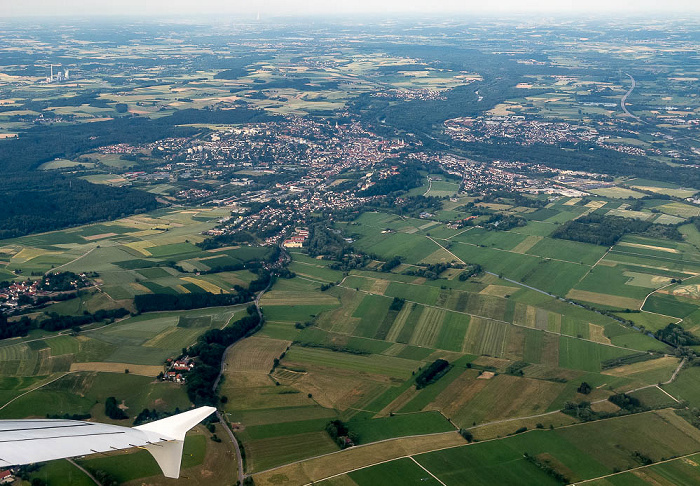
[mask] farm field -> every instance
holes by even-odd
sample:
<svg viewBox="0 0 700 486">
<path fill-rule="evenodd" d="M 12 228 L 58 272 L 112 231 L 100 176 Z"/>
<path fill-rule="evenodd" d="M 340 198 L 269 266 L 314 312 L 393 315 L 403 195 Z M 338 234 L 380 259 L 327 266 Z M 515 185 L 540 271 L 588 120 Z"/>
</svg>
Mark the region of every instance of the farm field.
<svg viewBox="0 0 700 486">
<path fill-rule="evenodd" d="M 370 481 L 375 477 L 380 477 L 388 472 L 411 481 L 417 476 L 420 480 L 426 477 L 436 478 L 444 484 L 464 484 L 465 480 L 482 484 L 499 484 L 504 481 L 513 481 L 519 484 L 558 484 L 554 479 L 524 457 L 524 452 L 537 461 L 544 462 L 571 481 L 587 480 L 610 474 L 616 469 L 634 468 L 643 465 L 635 460 L 635 451 L 626 448 L 618 449 L 606 441 L 607 437 L 632 427 L 636 435 L 647 437 L 671 424 L 670 435 L 661 441 L 636 442 L 636 452 L 657 460 L 664 455 L 684 455 L 696 449 L 700 435 L 681 419 L 673 417 L 672 411 L 661 411 L 591 423 L 578 424 L 552 431 L 536 430 L 501 439 L 461 446 L 436 447 L 437 451 L 424 453 L 409 453 L 407 457 L 373 466 L 363 463 L 358 451 L 349 450 L 338 453 L 334 470 L 317 469 L 318 460 L 310 460 L 306 468 L 304 462 L 292 468 L 283 468 L 287 480 L 282 480 L 281 484 L 301 484 L 297 477 L 314 478 L 315 481 L 353 469 L 352 463 L 361 469 L 347 473 L 352 480 Z M 256 480 L 267 480 L 273 476 L 265 474 L 255 476 Z M 649 430 L 635 428 L 642 423 L 648 423 Z M 345 484 L 334 479 L 321 484 Z"/>
<path fill-rule="evenodd" d="M 169 481 L 146 450 L 118 451 L 75 459 L 80 466 L 103 479 L 95 482 L 68 461 L 52 461 L 28 472 L 31 484 L 185 485 L 331 486 L 416 485 L 700 485 L 700 177 L 698 173 L 698 20 L 687 15 L 680 21 L 663 11 L 650 23 L 633 16 L 602 17 L 594 21 L 491 17 L 398 19 L 378 23 L 354 18 L 289 21 L 271 18 L 263 9 L 254 22 L 250 11 L 210 26 L 198 15 L 179 22 L 114 19 L 88 23 L 1 20 L 0 42 L 6 50 L 0 71 L 0 160 L 5 178 L 0 235 L 0 419 L 78 418 L 127 426 L 208 404 L 219 411 L 187 434 L 181 479 Z M 17 1 L 10 11 L 30 8 Z"/>
</svg>

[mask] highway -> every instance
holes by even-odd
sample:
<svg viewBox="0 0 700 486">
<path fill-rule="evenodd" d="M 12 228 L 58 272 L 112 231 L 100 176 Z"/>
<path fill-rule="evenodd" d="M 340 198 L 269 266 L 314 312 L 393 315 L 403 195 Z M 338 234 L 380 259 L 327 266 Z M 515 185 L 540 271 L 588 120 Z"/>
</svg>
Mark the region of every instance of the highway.
<svg viewBox="0 0 700 486">
<path fill-rule="evenodd" d="M 641 119 L 629 111 L 626 105 L 626 101 L 635 88 L 636 86 L 636 80 L 628 73 L 624 73 L 632 80 L 632 85 L 628 91 L 622 96 L 620 104 L 623 111 L 628 115 L 641 123 L 645 123 Z"/>
</svg>

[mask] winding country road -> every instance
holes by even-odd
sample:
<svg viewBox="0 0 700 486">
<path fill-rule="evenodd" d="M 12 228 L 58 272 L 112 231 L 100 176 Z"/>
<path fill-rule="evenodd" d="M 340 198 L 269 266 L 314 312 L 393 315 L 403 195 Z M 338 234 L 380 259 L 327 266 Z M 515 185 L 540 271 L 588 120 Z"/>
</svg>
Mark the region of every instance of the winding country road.
<svg viewBox="0 0 700 486">
<path fill-rule="evenodd" d="M 217 410 L 216 414 L 220 422 L 225 429 L 231 440 L 235 451 L 237 462 L 237 472 L 239 484 L 243 484 L 245 477 L 243 460 L 241 450 L 238 442 L 233 432 L 226 421 L 224 416 Z M 226 358 L 229 351 L 239 340 L 228 346 L 225 350 L 222 356 L 221 364 L 219 373 L 212 387 L 212 390 L 216 391 L 220 382 L 222 376 L 225 370 Z M 259 302 L 264 293 L 269 289 L 272 284 L 272 279 L 267 287 L 260 292 L 255 298 L 254 303 L 261 323 L 262 321 L 262 313 L 259 306 Z"/>
<path fill-rule="evenodd" d="M 245 477 L 243 460 L 241 450 L 237 440 L 231 429 L 225 419 L 224 414 L 217 410 L 216 414 L 222 425 L 225 429 L 231 440 L 235 451 L 237 462 L 237 467 L 238 483 L 243 484 Z M 216 392 L 222 376 L 225 370 L 226 357 L 230 349 L 237 343 L 241 341 L 241 339 L 226 348 L 222 356 L 221 364 L 219 373 L 212 386 L 212 390 Z M 254 304 L 261 324 L 263 320 L 263 315 L 259 305 L 260 300 L 265 293 L 272 287 L 273 280 L 271 279 L 267 286 L 255 297 Z M 292 259 L 281 245 L 281 249 L 280 258 L 284 264 L 288 263 Z M 251 332 L 256 332 L 259 328 Z"/>
<path fill-rule="evenodd" d="M 641 123 L 645 123 L 641 119 L 629 111 L 626 105 L 626 101 L 635 88 L 636 86 L 636 80 L 628 73 L 624 73 L 632 80 L 632 85 L 628 91 L 622 96 L 620 104 L 623 111 L 629 116 L 633 118 Z"/>
</svg>

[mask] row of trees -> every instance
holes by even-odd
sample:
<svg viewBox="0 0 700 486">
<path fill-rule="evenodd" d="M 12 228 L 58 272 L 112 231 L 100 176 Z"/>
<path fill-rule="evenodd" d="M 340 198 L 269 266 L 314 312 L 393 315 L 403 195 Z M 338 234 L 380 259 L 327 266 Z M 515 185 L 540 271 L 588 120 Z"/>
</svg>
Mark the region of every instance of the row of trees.
<svg viewBox="0 0 700 486">
<path fill-rule="evenodd" d="M 415 380 L 416 388 L 421 389 L 430 384 L 436 381 L 448 371 L 449 366 L 449 362 L 443 359 L 437 359 L 426 368 L 422 370 Z"/>
<path fill-rule="evenodd" d="M 209 307 L 234 305 L 250 301 L 253 297 L 253 292 L 238 286 L 236 294 L 216 294 L 208 292 L 181 294 L 146 294 L 134 296 L 134 304 L 138 312 L 147 312 L 169 310 L 185 310 Z"/>
<path fill-rule="evenodd" d="M 35 319 L 25 316 L 15 321 L 8 321 L 6 316 L 0 314 L 0 339 L 25 336 L 33 329 L 43 329 L 49 331 L 56 331 L 74 328 L 91 323 L 120 318 L 129 314 L 129 311 L 123 308 L 109 310 L 99 310 L 94 313 L 87 312 L 82 315 L 75 316 L 65 315 L 60 315 L 54 312 L 48 313 L 45 317 L 39 317 Z"/>
<path fill-rule="evenodd" d="M 254 332 L 262 323 L 255 306 L 251 305 L 247 309 L 248 315 L 236 321 L 223 329 L 211 329 L 199 337 L 196 343 L 187 350 L 187 355 L 197 358 L 195 367 L 188 373 L 186 386 L 189 399 L 196 405 L 216 405 L 216 391 L 212 389 L 212 385 L 215 381 L 221 369 L 221 361 L 226 348 L 248 334 Z"/>
<path fill-rule="evenodd" d="M 654 335 L 657 339 L 675 347 L 686 346 L 700 345 L 700 339 L 693 334 L 687 331 L 681 326 L 674 323 L 670 323 L 665 328 L 657 330 Z"/>
</svg>

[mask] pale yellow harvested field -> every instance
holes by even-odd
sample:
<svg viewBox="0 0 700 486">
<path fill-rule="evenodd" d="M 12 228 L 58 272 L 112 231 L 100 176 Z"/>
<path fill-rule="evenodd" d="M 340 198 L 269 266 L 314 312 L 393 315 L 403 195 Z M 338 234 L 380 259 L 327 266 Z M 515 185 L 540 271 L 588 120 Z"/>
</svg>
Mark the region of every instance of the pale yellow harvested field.
<svg viewBox="0 0 700 486">
<path fill-rule="evenodd" d="M 129 284 L 135 291 L 148 294 L 152 293 L 152 291 L 143 285 L 139 283 L 134 283 Z"/>
<path fill-rule="evenodd" d="M 387 280 L 381 279 L 375 279 L 370 290 L 370 293 L 381 295 L 384 295 L 384 293 L 391 282 Z"/>
<path fill-rule="evenodd" d="M 580 300 L 588 302 L 622 308 L 639 309 L 642 302 L 636 299 L 625 297 L 604 294 L 580 290 L 572 289 L 567 293 L 566 297 L 572 299 Z"/>
<path fill-rule="evenodd" d="M 391 345 L 391 346 L 381 353 L 382 354 L 389 356 L 396 356 L 407 347 L 406 346 L 405 344 L 397 343 L 395 343 Z"/>
<path fill-rule="evenodd" d="M 585 205 L 587 207 L 595 210 L 605 206 L 606 202 L 604 201 L 591 201 Z"/>
<path fill-rule="evenodd" d="M 526 237 L 523 241 L 514 247 L 511 251 L 518 253 L 525 253 L 529 250 L 536 244 L 543 239 L 541 238 L 543 237 L 530 235 Z"/>
<path fill-rule="evenodd" d="M 505 103 L 499 103 L 492 109 L 487 111 L 488 114 L 495 116 L 504 116 L 511 115 L 515 113 L 512 109 L 522 109 L 522 105 Z"/>
<path fill-rule="evenodd" d="M 223 247 L 207 250 L 206 251 L 210 253 L 216 253 L 224 251 L 231 250 L 239 249 L 241 247 L 239 246 L 226 246 L 228 247 Z"/>
<path fill-rule="evenodd" d="M 238 371 L 234 372 L 227 372 L 225 376 L 225 383 L 223 386 L 228 390 L 238 390 L 236 389 L 248 390 L 254 393 L 253 388 L 266 387 L 273 385 L 273 381 L 267 373 L 258 371 Z M 281 383 L 286 384 L 284 380 L 279 380 Z"/>
<path fill-rule="evenodd" d="M 163 366 L 151 365 L 141 365 L 126 363 L 98 362 L 84 362 L 80 363 L 72 363 L 69 371 L 84 371 L 99 372 L 124 373 L 127 368 L 130 374 L 155 378 L 159 373 L 163 371 Z"/>
<path fill-rule="evenodd" d="M 686 198 L 692 196 L 698 192 L 693 189 L 674 189 L 654 187 L 644 186 L 630 186 L 634 189 L 638 189 L 644 191 L 652 192 L 660 194 L 666 194 L 682 198 Z"/>
<path fill-rule="evenodd" d="M 290 345 L 292 341 L 287 341 L 253 336 L 252 337 L 242 340 L 235 344 L 226 357 L 226 372 L 243 371 L 258 371 L 266 373 L 270 371 L 273 365 L 274 359 L 279 357 Z"/>
<path fill-rule="evenodd" d="M 580 198 L 572 198 L 570 199 L 564 203 L 563 204 L 563 205 L 568 206 L 573 206 L 579 203 L 582 199 Z"/>
<path fill-rule="evenodd" d="M 696 298 L 694 299 L 700 298 L 700 284 L 695 284 L 691 285 L 684 285 L 676 288 L 672 290 L 672 294 L 690 298 Z"/>
<path fill-rule="evenodd" d="M 196 285 L 208 292 L 219 294 L 217 293 L 229 293 L 225 290 L 220 287 L 209 282 L 192 277 L 181 277 L 181 279 Z"/>
<path fill-rule="evenodd" d="M 589 323 L 589 335 L 591 340 L 600 343 L 611 344 L 610 339 L 604 334 L 604 330 L 605 330 L 603 326 L 596 325 L 592 323 Z"/>
<path fill-rule="evenodd" d="M 20 252 L 16 254 L 12 258 L 13 263 L 23 263 L 39 256 L 57 254 L 62 254 L 58 252 L 53 252 L 45 250 L 38 248 L 23 248 Z"/>
<path fill-rule="evenodd" d="M 354 447 L 321 457 L 285 466 L 266 472 L 252 475 L 256 485 L 294 486 L 319 481 L 325 478 L 381 462 L 442 448 L 458 446 L 466 444 L 465 440 L 454 431 L 445 433 L 419 437 L 403 438 L 362 446 Z"/>
<path fill-rule="evenodd" d="M 516 288 L 506 286 L 496 285 L 489 285 L 480 292 L 480 294 L 491 295 L 500 297 L 504 297 L 511 294 L 517 290 Z"/>
<path fill-rule="evenodd" d="M 195 258 L 192 260 L 199 261 L 205 261 L 213 259 L 220 258 L 220 255 L 211 255 L 211 256 Z"/>
<path fill-rule="evenodd" d="M 376 396 L 391 385 L 390 379 L 384 376 L 365 374 L 359 376 L 356 372 L 348 370 L 331 369 L 326 367 L 315 366 L 306 372 L 293 385 L 304 394 L 312 393 L 314 401 L 327 408 L 332 408 L 342 411 L 354 406 L 356 403 L 365 401 L 369 397 Z"/>
<path fill-rule="evenodd" d="M 97 240 L 110 237 L 117 236 L 117 234 L 115 233 L 102 233 L 104 234 L 100 234 L 88 236 L 83 236 L 84 239 L 90 241 Z"/>
<path fill-rule="evenodd" d="M 659 265 L 648 265 L 639 263 L 635 263 L 635 266 L 642 268 L 647 268 L 655 270 L 660 270 L 670 272 L 674 272 L 681 271 L 688 274 L 695 275 L 699 274 L 695 269 L 695 267 L 683 267 L 679 269 L 671 269 L 671 268 Z M 614 260 L 614 256 L 608 254 L 603 261 L 600 262 L 599 265 L 613 266 L 617 266 L 618 263 L 624 265 L 628 263 Z"/>
<path fill-rule="evenodd" d="M 525 324 L 527 327 L 534 328 L 536 327 L 537 318 L 537 308 L 532 306 L 528 305 L 526 313 L 526 317 Z"/>
<path fill-rule="evenodd" d="M 627 376 L 639 373 L 665 368 L 669 368 L 669 379 L 674 369 L 678 365 L 679 359 L 669 356 L 660 358 L 618 367 L 602 371 L 602 374 L 614 376 Z"/>
<path fill-rule="evenodd" d="M 654 250 L 659 251 L 671 253 L 676 253 L 674 254 L 680 253 L 678 250 L 671 248 L 656 246 L 642 244 L 627 242 L 619 242 L 616 246 L 622 246 Z"/>
<path fill-rule="evenodd" d="M 595 412 L 599 412 L 614 413 L 620 410 L 620 407 L 606 400 L 601 402 L 595 402 L 591 404 L 591 409 Z"/>
<path fill-rule="evenodd" d="M 152 254 L 146 249 L 155 246 L 154 244 L 149 241 L 137 241 L 135 242 L 129 242 L 124 245 L 136 251 L 137 251 L 145 256 L 152 256 Z"/>
</svg>

